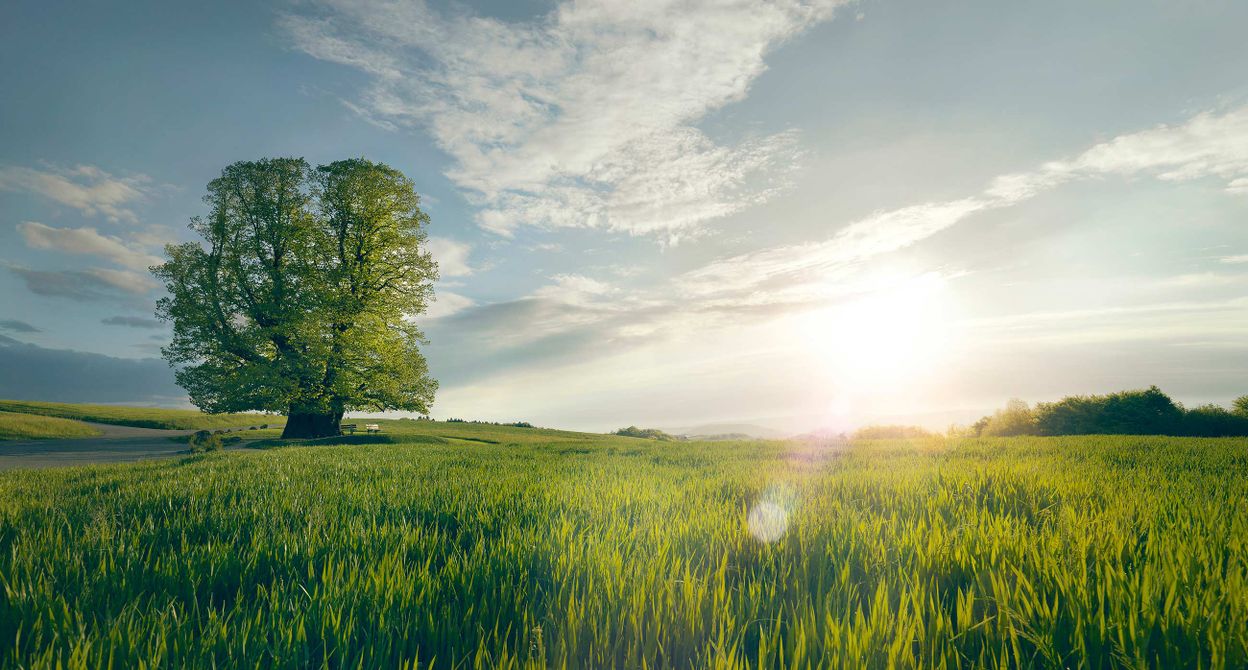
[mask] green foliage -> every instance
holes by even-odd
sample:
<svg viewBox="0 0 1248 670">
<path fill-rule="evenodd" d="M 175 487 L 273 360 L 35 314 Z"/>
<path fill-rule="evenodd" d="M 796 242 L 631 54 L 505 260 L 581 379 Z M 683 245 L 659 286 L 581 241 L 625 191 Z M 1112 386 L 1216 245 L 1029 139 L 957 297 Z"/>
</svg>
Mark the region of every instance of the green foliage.
<svg viewBox="0 0 1248 670">
<path fill-rule="evenodd" d="M 613 434 L 618 436 L 658 440 L 663 441 L 671 441 L 677 438 L 661 430 L 654 428 L 648 428 L 644 429 L 636 426 L 628 426 L 630 427 L 618 429 Z"/>
<path fill-rule="evenodd" d="M 127 406 L 0 400 L 0 411 L 56 417 L 109 424 L 151 428 L 189 430 L 204 428 L 210 429 L 249 426 L 262 422 L 280 425 L 282 421 L 281 417 L 259 414 L 234 414 L 208 415 L 196 410 L 132 407 Z"/>
<path fill-rule="evenodd" d="M 1235 399 L 1232 406 L 1232 412 L 1237 416 L 1248 418 L 1248 394 Z"/>
<path fill-rule="evenodd" d="M 933 433 L 919 426 L 899 425 L 870 425 L 857 429 L 853 434 L 853 439 L 862 440 L 887 439 L 910 439 L 932 437 Z"/>
<path fill-rule="evenodd" d="M 219 450 L 223 448 L 223 442 L 221 434 L 206 430 L 200 430 L 189 436 L 188 444 L 192 453 L 200 453 Z"/>
<path fill-rule="evenodd" d="M 996 412 L 982 425 L 979 434 L 985 436 L 1006 437 L 1037 434 L 1038 428 L 1036 416 L 1024 401 L 1017 399 L 1011 399 L 1004 408 Z"/>
<path fill-rule="evenodd" d="M 100 431 L 93 427 L 73 420 L 28 414 L 0 411 L 0 440 L 17 440 L 91 437 L 99 435 Z M 0 401 L 1 407 L 4 401 Z"/>
<path fill-rule="evenodd" d="M 685 668 L 1244 667 L 1248 662 L 1248 488 L 1248 440 L 1096 437 L 868 442 L 845 448 L 782 442 L 659 443 L 557 431 L 421 421 L 385 423 L 392 443 L 220 452 L 178 462 L 0 473 L 0 667 L 486 667 Z M 767 501 L 788 522 L 773 543 L 751 534 L 751 511 Z"/>
<path fill-rule="evenodd" d="M 437 387 L 418 348 L 424 337 L 407 317 L 423 312 L 431 295 L 437 266 L 424 247 L 427 220 L 410 180 L 388 166 L 361 159 L 340 161 L 312 169 L 304 160 L 290 158 L 234 163 L 208 185 L 209 216 L 192 220 L 191 227 L 204 241 L 167 246 L 168 261 L 152 270 L 170 293 L 158 303 L 157 316 L 173 322 L 173 340 L 163 352 L 195 405 L 211 413 L 258 409 L 289 413 L 292 423 L 320 416 L 314 430 L 335 429 L 344 411 L 398 409 L 426 412 Z"/>
<path fill-rule="evenodd" d="M 1127 391 L 1099 396 L 1072 396 L 1053 403 L 1039 403 L 1035 411 L 1038 434 L 1044 435 L 1119 434 L 1181 434 L 1183 409 L 1156 387 L 1140 391 Z"/>
<path fill-rule="evenodd" d="M 509 422 L 495 422 L 475 420 L 469 420 L 458 418 L 448 418 L 447 423 L 466 423 L 478 425 L 508 426 L 522 428 L 530 428 L 535 427 L 530 423 L 525 421 Z M 427 417 L 423 417 L 416 420 L 429 420 Z M 405 417 L 399 420 L 410 420 Z"/>
<path fill-rule="evenodd" d="M 1235 411 L 1229 411 L 1213 404 L 1186 410 L 1153 385 L 1145 390 L 1127 391 L 1104 395 L 1069 396 L 1056 402 L 1039 403 L 1031 410 L 1022 400 L 1011 400 L 1006 408 L 981 419 L 971 426 L 968 432 L 975 436 L 1058 435 L 1160 435 L 1205 437 L 1248 436 L 1248 415 L 1239 411 L 1240 399 L 1236 401 Z"/>
</svg>

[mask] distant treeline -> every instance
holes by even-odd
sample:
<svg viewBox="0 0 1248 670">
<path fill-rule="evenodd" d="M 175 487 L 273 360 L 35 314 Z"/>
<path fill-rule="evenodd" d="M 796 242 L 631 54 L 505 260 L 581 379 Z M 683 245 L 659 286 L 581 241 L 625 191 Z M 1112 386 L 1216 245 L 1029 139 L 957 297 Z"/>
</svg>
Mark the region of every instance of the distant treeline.
<svg viewBox="0 0 1248 670">
<path fill-rule="evenodd" d="M 531 428 L 535 427 L 531 423 L 523 421 L 511 422 L 496 422 L 473 420 L 468 420 L 457 418 L 447 418 L 446 423 L 464 423 L 482 425 L 487 425 L 511 427 L 524 428 Z"/>
<path fill-rule="evenodd" d="M 1055 402 L 1039 403 L 1032 407 L 1022 400 L 1010 400 L 1005 407 L 965 428 L 950 431 L 969 436 L 1006 436 L 1029 435 L 1047 436 L 1105 434 L 1215 437 L 1228 436 L 1248 436 L 1248 395 L 1238 398 L 1230 409 L 1210 404 L 1189 409 L 1169 397 L 1155 386 L 1142 390 L 1126 391 L 1104 395 L 1069 396 Z"/>
</svg>

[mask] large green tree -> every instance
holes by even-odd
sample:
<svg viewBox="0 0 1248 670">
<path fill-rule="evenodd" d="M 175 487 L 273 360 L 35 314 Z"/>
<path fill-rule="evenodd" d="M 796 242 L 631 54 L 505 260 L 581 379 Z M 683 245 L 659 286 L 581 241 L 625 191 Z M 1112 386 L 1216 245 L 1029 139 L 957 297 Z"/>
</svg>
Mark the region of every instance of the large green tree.
<svg viewBox="0 0 1248 670">
<path fill-rule="evenodd" d="M 280 158 L 234 163 L 208 185 L 205 201 L 211 212 L 189 224 L 203 241 L 166 246 L 167 262 L 152 269 L 169 293 L 157 304 L 157 315 L 173 324 L 173 339 L 163 352 L 195 405 L 210 413 L 258 410 L 281 412 L 288 416 L 284 437 L 317 437 L 337 434 L 345 411 L 393 409 L 427 412 L 437 387 L 417 346 L 425 340 L 410 318 L 425 311 L 438 269 L 425 247 L 427 219 L 411 181 L 391 167 L 361 159 L 339 161 L 313 169 L 302 159 Z"/>
</svg>

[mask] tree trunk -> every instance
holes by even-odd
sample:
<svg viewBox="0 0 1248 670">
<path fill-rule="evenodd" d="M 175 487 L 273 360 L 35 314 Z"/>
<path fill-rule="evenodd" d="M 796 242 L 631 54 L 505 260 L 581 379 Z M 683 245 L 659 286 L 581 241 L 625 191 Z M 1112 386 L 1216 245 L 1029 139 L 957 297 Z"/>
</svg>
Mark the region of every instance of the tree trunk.
<svg viewBox="0 0 1248 670">
<path fill-rule="evenodd" d="M 288 415 L 286 424 L 282 435 L 282 439 L 297 438 L 317 438 L 341 435 L 340 427 L 341 413 L 315 413 L 297 412 L 292 410 Z"/>
</svg>

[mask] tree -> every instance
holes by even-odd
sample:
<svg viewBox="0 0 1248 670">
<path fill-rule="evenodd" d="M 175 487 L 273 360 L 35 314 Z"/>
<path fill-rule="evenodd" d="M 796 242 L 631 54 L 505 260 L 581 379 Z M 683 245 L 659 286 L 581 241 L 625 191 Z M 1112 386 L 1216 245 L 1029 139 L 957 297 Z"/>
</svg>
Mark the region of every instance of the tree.
<svg viewBox="0 0 1248 670">
<path fill-rule="evenodd" d="M 436 263 L 424 248 L 427 220 L 411 181 L 391 167 L 361 159 L 343 160 L 313 169 L 302 159 L 282 158 L 234 163 L 208 185 L 205 202 L 211 210 L 206 218 L 195 217 L 189 225 L 204 241 L 166 246 L 167 262 L 152 269 L 169 293 L 157 303 L 157 316 L 173 323 L 173 339 L 162 351 L 194 405 L 210 413 L 260 410 L 282 412 L 288 417 L 283 437 L 336 436 L 345 411 L 398 409 L 426 413 L 438 388 L 419 349 L 425 337 L 409 319 L 425 310 L 437 274 Z"/>
<path fill-rule="evenodd" d="M 1238 416 L 1248 418 L 1248 395 L 1237 397 L 1233 402 L 1232 409 L 1232 413 Z"/>
<path fill-rule="evenodd" d="M 1016 398 L 1008 401 L 1005 408 L 994 413 L 980 429 L 980 434 L 984 436 L 993 436 L 1004 437 L 1036 434 L 1037 428 L 1036 418 L 1026 402 Z"/>
</svg>

